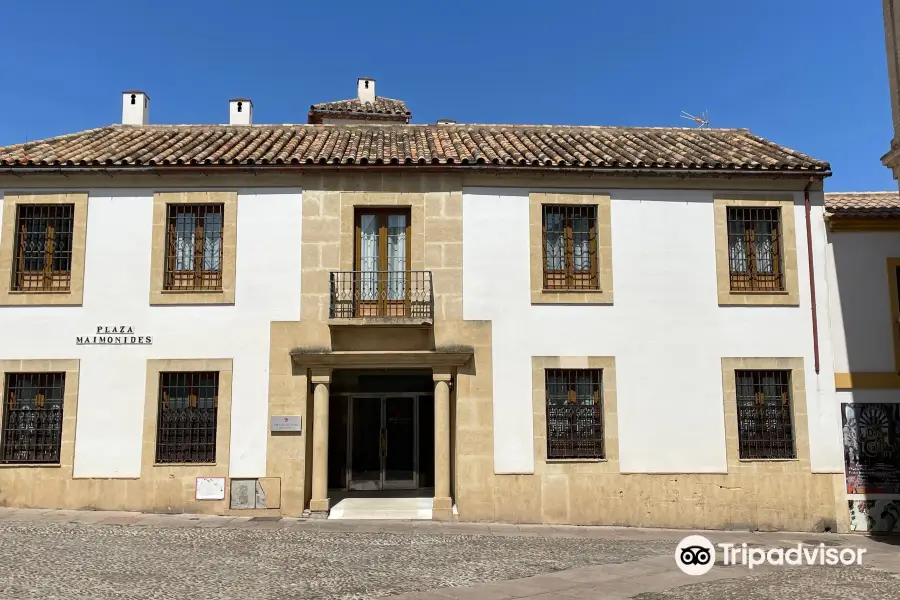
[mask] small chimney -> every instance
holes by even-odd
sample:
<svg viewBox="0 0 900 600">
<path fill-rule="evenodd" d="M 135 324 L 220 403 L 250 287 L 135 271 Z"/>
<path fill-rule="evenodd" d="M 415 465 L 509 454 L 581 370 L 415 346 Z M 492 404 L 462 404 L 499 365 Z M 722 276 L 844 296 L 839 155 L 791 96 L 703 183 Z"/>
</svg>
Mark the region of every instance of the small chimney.
<svg viewBox="0 0 900 600">
<path fill-rule="evenodd" d="M 137 90 L 123 92 L 122 124 L 129 125 L 148 125 L 149 97 L 144 92 Z"/>
<path fill-rule="evenodd" d="M 374 103 L 376 98 L 375 93 L 375 80 L 370 78 L 358 78 L 358 99 L 364 103 Z"/>
<path fill-rule="evenodd" d="M 449 119 L 440 119 L 435 123 L 438 125 L 454 125 L 457 123 L 455 120 Z"/>
<path fill-rule="evenodd" d="M 252 125 L 252 110 L 253 106 L 251 100 L 244 98 L 237 98 L 229 101 L 229 125 Z"/>
</svg>

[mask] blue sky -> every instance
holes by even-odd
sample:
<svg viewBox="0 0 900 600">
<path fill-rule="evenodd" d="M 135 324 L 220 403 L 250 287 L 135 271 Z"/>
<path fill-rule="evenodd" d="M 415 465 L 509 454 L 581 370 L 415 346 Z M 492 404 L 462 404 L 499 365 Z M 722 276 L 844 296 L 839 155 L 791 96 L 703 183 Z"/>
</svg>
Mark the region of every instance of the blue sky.
<svg viewBox="0 0 900 600">
<path fill-rule="evenodd" d="M 508 0 L 389 2 L 284 2 L 217 0 L 131 2 L 46 0 L 42 2 L 3 2 L 0 33 L 5 49 L 4 73 L 0 87 L 0 145 L 16 143 L 119 122 L 122 90 L 139 88 L 151 95 L 150 120 L 154 123 L 211 123 L 227 121 L 227 99 L 240 95 L 253 99 L 255 123 L 304 123 L 310 103 L 353 97 L 357 76 L 376 77 L 378 95 L 406 100 L 417 123 L 450 117 L 461 122 L 676 126 L 690 125 L 679 113 L 709 111 L 713 127 L 747 127 L 755 133 L 832 163 L 835 175 L 826 182 L 826 191 L 896 189 L 889 172 L 879 162 L 892 136 L 881 4 L 873 0 L 758 0 L 743 3 L 718 0 L 567 1 Z"/>
</svg>

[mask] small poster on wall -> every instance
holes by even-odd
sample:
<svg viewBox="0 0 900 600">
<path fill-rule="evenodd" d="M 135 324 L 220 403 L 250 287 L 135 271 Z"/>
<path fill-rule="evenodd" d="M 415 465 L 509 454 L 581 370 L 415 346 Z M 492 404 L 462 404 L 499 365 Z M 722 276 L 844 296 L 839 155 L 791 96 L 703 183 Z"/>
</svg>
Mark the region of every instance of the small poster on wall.
<svg viewBox="0 0 900 600">
<path fill-rule="evenodd" d="M 900 494 L 900 403 L 863 403 L 849 404 L 845 403 L 841 406 L 846 480 L 848 494 Z"/>
<path fill-rule="evenodd" d="M 196 500 L 225 500 L 225 477 L 198 477 L 196 480 L 196 491 L 195 496 Z"/>
</svg>

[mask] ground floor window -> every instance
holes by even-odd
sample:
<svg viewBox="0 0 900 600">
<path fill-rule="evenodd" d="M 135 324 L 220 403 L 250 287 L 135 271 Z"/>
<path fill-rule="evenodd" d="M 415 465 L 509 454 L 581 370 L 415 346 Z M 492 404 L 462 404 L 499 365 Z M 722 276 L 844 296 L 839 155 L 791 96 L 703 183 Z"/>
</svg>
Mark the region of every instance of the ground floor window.
<svg viewBox="0 0 900 600">
<path fill-rule="evenodd" d="M 56 464 L 60 463 L 60 455 L 65 377 L 65 373 L 6 373 L 4 385 L 4 403 L 2 409 L 2 435 L 0 441 L 0 462 L 7 464 L 23 464 L 27 463 Z"/>
<path fill-rule="evenodd" d="M 547 459 L 587 458 L 596 459 L 605 459 L 603 416 L 602 387 L 602 369 L 546 369 L 545 374 L 547 409 Z"/>
<path fill-rule="evenodd" d="M 744 459 L 796 459 L 792 422 L 791 372 L 787 370 L 737 370 L 735 374 L 738 426 L 739 458 Z"/>
<path fill-rule="evenodd" d="M 217 413 L 219 372 L 162 372 L 160 376 L 157 429 L 156 463 L 214 463 L 216 458 Z"/>
</svg>

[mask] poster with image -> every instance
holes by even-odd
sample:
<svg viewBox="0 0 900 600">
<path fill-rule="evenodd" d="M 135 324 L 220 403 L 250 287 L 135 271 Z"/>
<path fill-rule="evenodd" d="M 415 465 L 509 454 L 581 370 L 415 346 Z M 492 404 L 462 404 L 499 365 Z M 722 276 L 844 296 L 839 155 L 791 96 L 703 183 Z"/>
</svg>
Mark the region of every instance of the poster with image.
<svg viewBox="0 0 900 600">
<path fill-rule="evenodd" d="M 846 481 L 848 494 L 900 494 L 900 403 L 860 403 L 850 404 L 844 403 L 841 407 Z"/>
</svg>

